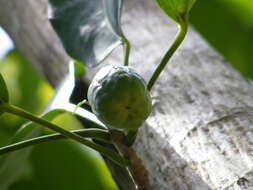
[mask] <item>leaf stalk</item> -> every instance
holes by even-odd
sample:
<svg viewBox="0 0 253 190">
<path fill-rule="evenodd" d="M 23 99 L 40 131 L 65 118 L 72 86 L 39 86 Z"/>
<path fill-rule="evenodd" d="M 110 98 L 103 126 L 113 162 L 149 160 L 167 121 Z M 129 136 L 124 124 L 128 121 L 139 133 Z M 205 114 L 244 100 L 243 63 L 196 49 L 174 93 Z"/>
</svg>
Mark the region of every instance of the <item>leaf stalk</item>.
<svg viewBox="0 0 253 190">
<path fill-rule="evenodd" d="M 122 166 L 126 166 L 129 162 L 123 158 L 123 157 L 112 150 L 97 144 L 93 142 L 86 139 L 79 135 L 66 130 L 48 121 L 38 117 L 34 115 L 33 114 L 12 105 L 6 104 L 8 103 L 4 103 L 0 105 L 0 109 L 4 111 L 18 116 L 27 119 L 50 129 L 59 133 L 64 136 L 74 140 L 95 150 L 106 156 L 116 163 Z"/>
<path fill-rule="evenodd" d="M 0 148 L 0 155 L 1 155 L 15 151 L 35 145 L 47 142 L 49 142 L 66 138 L 66 136 L 64 136 L 59 133 L 54 133 L 56 134 L 45 135 L 38 137 L 22 141 L 12 144 L 5 146 Z M 83 137 L 87 137 L 92 138 L 109 143 L 110 143 L 110 136 L 108 132 L 104 130 L 98 129 L 81 129 L 77 130 L 73 130 L 69 132 L 71 132 L 82 136 Z"/>
<path fill-rule="evenodd" d="M 129 64 L 129 58 L 131 47 L 130 43 L 124 36 L 123 41 L 124 55 L 124 66 L 128 66 Z"/>
<path fill-rule="evenodd" d="M 163 58 L 162 59 L 160 63 L 152 75 L 148 83 L 147 87 L 149 91 L 151 90 L 156 81 L 163 70 L 174 53 L 182 42 L 185 37 L 186 33 L 187 33 L 187 29 L 188 25 L 186 23 L 182 23 L 179 25 L 179 29 L 177 34 L 173 42 L 169 48 L 167 52 Z"/>
</svg>

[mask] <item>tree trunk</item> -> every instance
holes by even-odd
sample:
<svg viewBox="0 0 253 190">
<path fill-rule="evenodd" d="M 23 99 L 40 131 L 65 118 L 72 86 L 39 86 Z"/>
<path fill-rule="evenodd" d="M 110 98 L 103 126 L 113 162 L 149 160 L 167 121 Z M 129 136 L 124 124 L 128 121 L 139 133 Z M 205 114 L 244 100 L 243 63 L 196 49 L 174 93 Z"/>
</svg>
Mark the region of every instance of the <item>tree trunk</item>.
<svg viewBox="0 0 253 190">
<path fill-rule="evenodd" d="M 63 77 L 69 67 L 65 64 L 69 61 L 69 58 L 63 49 L 56 35 L 47 19 L 47 0 L 17 0 L 0 0 L 0 24 L 12 38 L 16 46 L 25 56 L 37 69 L 41 73 L 43 77 L 49 81 L 52 86 L 57 86 Z"/>
<path fill-rule="evenodd" d="M 201 38 L 194 30 L 190 29 L 183 44 L 175 54 L 155 85 L 152 91 L 153 103 L 153 112 L 140 130 L 133 149 L 141 160 L 148 173 L 148 182 L 153 190 L 185 190 L 189 189 L 200 190 L 214 189 L 233 190 L 248 190 L 253 189 L 253 130 L 252 125 L 253 119 L 253 101 L 252 97 L 253 89 L 243 78 L 240 74 L 236 71 Z M 0 0 L 0 23 L 9 33 L 19 48 L 37 67 L 52 84 L 56 84 L 64 70 L 64 63 L 68 60 L 46 19 L 45 0 L 8 0 L 10 1 Z M 130 63 L 147 80 L 163 56 L 175 34 L 177 29 L 176 25 L 169 20 L 155 4 L 154 0 L 126 0 L 122 23 L 126 34 L 133 46 Z M 116 50 L 105 64 L 114 64 L 122 63 L 121 51 Z"/>
</svg>

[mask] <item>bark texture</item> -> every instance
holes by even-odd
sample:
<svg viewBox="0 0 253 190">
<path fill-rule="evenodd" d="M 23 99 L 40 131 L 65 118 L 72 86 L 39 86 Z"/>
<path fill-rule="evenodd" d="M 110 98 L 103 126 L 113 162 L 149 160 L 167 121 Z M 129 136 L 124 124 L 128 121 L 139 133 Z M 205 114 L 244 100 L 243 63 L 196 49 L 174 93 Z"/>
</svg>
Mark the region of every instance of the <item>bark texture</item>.
<svg viewBox="0 0 253 190">
<path fill-rule="evenodd" d="M 69 58 L 63 49 L 56 35 L 47 19 L 47 0 L 17 0 L 0 0 L 0 26 L 2 26 L 11 37 L 14 41 L 15 45 L 25 56 L 37 69 L 42 75 L 46 79 L 55 87 L 63 78 L 68 68 L 67 64 L 69 60 Z"/>
<path fill-rule="evenodd" d="M 190 30 L 185 40 L 159 79 L 152 92 L 154 100 L 153 113 L 141 129 L 134 147 L 149 172 L 149 178 L 153 190 L 182 189 L 253 189 L 253 145 L 252 111 L 253 101 L 252 97 L 253 88 L 219 55 L 194 31 Z M 155 5 L 153 1 L 132 1 L 127 4 L 127 13 L 124 18 L 125 23 L 131 25 L 127 30 L 127 34 L 134 45 L 132 63 L 145 77 L 149 77 L 168 46 L 168 40 L 174 36 L 177 28 L 173 23 L 169 23 L 168 19 Z"/>
<path fill-rule="evenodd" d="M 236 71 L 201 38 L 194 30 L 190 29 L 185 40 L 162 74 L 152 90 L 153 104 L 153 112 L 139 132 L 136 142 L 133 147 L 137 155 L 142 161 L 148 172 L 149 183 L 152 190 L 206 190 L 210 189 L 231 190 L 253 190 L 253 88 L 242 78 L 240 74 Z M 14 39 L 16 44 L 54 85 L 60 77 L 59 70 L 64 65 L 62 60 L 63 52 L 54 34 L 48 25 L 44 9 L 39 7 L 44 7 L 45 0 L 8 0 L 10 1 L 0 0 L 0 22 Z M 123 17 L 123 21 L 125 33 L 133 45 L 130 65 L 134 67 L 148 80 L 176 33 L 177 27 L 162 13 L 153 0 L 126 0 Z M 117 50 L 105 64 L 114 64 L 122 63 L 121 51 Z M 32 12 L 28 13 L 23 10 L 30 6 L 34 8 Z M 45 55 L 38 53 L 33 53 L 41 50 L 46 51 Z M 32 26 L 39 27 L 32 32 Z M 51 58 L 44 61 L 45 56 Z M 26 18 L 23 14 L 28 14 Z M 29 24 L 29 19 L 33 20 Z M 41 14 L 37 15 L 40 10 Z"/>
</svg>

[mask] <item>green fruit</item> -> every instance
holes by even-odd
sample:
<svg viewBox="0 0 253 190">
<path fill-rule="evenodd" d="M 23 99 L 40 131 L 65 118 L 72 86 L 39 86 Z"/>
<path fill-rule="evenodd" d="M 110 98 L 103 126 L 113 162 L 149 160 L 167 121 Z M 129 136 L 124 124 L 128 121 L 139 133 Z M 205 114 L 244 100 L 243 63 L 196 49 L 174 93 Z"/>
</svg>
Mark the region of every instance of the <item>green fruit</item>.
<svg viewBox="0 0 253 190">
<path fill-rule="evenodd" d="M 133 130 L 139 128 L 149 115 L 151 111 L 151 99 L 145 83 L 144 79 L 132 69 L 126 66 L 106 66 L 99 71 L 94 78 L 88 90 L 88 100 L 92 108 L 93 113 L 107 126 L 110 128 L 115 128 L 127 130 Z"/>
</svg>

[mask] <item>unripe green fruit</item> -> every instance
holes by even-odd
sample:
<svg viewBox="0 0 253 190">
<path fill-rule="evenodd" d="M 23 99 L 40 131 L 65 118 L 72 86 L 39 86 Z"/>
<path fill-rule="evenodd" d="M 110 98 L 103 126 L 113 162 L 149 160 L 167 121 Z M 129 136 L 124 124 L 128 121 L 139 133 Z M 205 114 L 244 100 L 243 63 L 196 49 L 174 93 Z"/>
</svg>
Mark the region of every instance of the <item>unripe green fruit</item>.
<svg viewBox="0 0 253 190">
<path fill-rule="evenodd" d="M 111 128 L 117 128 L 127 130 L 133 130 L 139 128 L 149 115 L 151 111 L 151 99 L 145 83 L 144 79 L 132 69 L 126 66 L 106 66 L 99 71 L 94 78 L 88 90 L 88 100 L 91 106 L 93 113 L 107 126 Z"/>
</svg>

